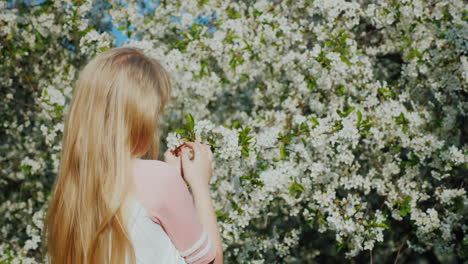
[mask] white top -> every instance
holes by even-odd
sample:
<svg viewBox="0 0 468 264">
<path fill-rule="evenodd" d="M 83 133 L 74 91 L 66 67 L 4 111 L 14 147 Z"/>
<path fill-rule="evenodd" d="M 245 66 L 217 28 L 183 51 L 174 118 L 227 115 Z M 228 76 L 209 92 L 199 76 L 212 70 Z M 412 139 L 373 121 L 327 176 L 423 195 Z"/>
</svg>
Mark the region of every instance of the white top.
<svg viewBox="0 0 468 264">
<path fill-rule="evenodd" d="M 129 230 L 135 251 L 137 264 L 151 264 L 155 263 L 176 264 L 184 264 L 186 263 L 177 250 L 165 232 L 160 225 L 153 222 L 143 206 L 139 202 L 132 198 L 133 207 L 129 224 Z"/>
</svg>

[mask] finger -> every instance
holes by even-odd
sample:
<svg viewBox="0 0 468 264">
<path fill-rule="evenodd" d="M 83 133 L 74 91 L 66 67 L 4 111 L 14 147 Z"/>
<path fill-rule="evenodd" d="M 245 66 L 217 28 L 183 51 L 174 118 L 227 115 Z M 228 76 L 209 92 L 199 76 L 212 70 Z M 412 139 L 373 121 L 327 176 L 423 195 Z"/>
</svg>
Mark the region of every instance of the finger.
<svg viewBox="0 0 468 264">
<path fill-rule="evenodd" d="M 204 151 L 204 146 L 205 144 L 198 140 L 195 140 L 195 143 L 199 145 L 200 149 Z"/>
<path fill-rule="evenodd" d="M 185 146 L 186 145 L 190 147 L 195 151 L 200 150 L 200 145 L 195 142 L 187 142 L 189 141 L 185 142 Z"/>
<path fill-rule="evenodd" d="M 181 157 L 181 161 L 183 163 L 181 164 L 186 163 L 190 162 L 190 156 L 189 149 L 185 148 L 182 148 L 181 153 L 180 151 L 181 155 L 180 153 Z"/>
<path fill-rule="evenodd" d="M 174 160 L 175 156 L 174 158 L 173 152 L 172 154 L 170 151 L 168 151 L 164 153 L 164 160 L 166 161 L 170 160 Z"/>
<path fill-rule="evenodd" d="M 205 152 L 209 151 L 208 150 L 208 146 L 206 144 L 202 143 L 200 143 L 201 149 Z"/>
<path fill-rule="evenodd" d="M 202 152 L 202 147 L 198 144 L 194 142 L 186 142 L 186 145 L 190 147 L 193 151 L 193 155 L 194 157 L 192 158 L 198 158 L 196 157 L 201 155 L 197 155 L 198 152 L 198 154 Z"/>
<path fill-rule="evenodd" d="M 168 160 L 172 161 L 176 161 L 180 160 L 180 156 L 172 155 L 168 157 Z"/>
<path fill-rule="evenodd" d="M 184 143 L 180 145 L 173 150 L 171 151 L 175 156 L 179 156 L 179 155 L 181 148 L 185 145 Z"/>
<path fill-rule="evenodd" d="M 205 144 L 205 147 L 208 152 L 211 152 L 211 146 L 207 144 Z"/>
<path fill-rule="evenodd" d="M 165 157 L 169 157 L 174 156 L 173 152 L 171 150 L 167 150 L 164 154 Z"/>
<path fill-rule="evenodd" d="M 206 149 L 209 145 L 203 142 L 199 141 L 198 140 L 198 144 L 200 144 L 200 146 L 203 150 L 207 150 Z"/>
<path fill-rule="evenodd" d="M 211 152 L 209 153 L 213 152 L 211 150 L 211 145 L 207 144 L 206 145 L 207 152 Z"/>
<path fill-rule="evenodd" d="M 206 144 L 203 145 L 203 146 L 205 150 L 206 154 L 206 155 L 211 156 L 212 156 L 212 153 L 210 145 Z"/>
</svg>

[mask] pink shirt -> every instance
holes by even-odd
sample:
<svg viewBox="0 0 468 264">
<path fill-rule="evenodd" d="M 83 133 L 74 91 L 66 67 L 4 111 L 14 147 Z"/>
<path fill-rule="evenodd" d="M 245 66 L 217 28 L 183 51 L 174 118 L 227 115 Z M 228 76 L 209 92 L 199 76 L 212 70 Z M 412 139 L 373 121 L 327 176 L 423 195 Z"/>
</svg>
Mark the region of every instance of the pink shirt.
<svg viewBox="0 0 468 264">
<path fill-rule="evenodd" d="M 214 260 L 216 253 L 216 247 L 213 245 L 208 233 L 201 223 L 194 205 L 192 197 L 185 182 L 177 168 L 165 162 L 158 160 L 151 160 L 133 159 L 134 168 L 134 177 L 136 189 L 136 199 L 143 205 L 148 215 L 155 224 L 159 224 L 168 236 L 179 253 L 184 259 L 186 263 L 192 263 L 196 264 L 209 263 Z"/>
</svg>

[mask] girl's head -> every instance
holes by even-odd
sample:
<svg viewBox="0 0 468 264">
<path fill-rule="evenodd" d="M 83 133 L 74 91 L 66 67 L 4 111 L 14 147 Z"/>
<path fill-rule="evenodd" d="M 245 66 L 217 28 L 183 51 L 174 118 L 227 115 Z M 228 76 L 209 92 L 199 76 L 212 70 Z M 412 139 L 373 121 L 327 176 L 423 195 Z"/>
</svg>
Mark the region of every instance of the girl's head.
<svg viewBox="0 0 468 264">
<path fill-rule="evenodd" d="M 133 157 L 140 157 L 149 150 L 154 158 L 158 151 L 157 146 L 150 146 L 159 142 L 155 137 L 158 133 L 157 125 L 158 115 L 162 112 L 170 93 L 170 81 L 164 68 L 153 58 L 147 56 L 139 49 L 127 47 L 120 47 L 111 49 L 93 58 L 84 68 L 79 77 L 67 122 L 73 131 L 84 126 L 85 131 L 96 128 L 95 134 L 88 139 L 93 141 L 97 144 L 114 144 L 121 139 L 127 140 L 121 142 L 126 147 Z M 94 135 L 99 135 L 103 138 L 98 138 Z M 100 140 L 109 140 L 104 142 Z"/>
<path fill-rule="evenodd" d="M 126 227 L 127 197 L 133 187 L 131 175 L 131 160 L 148 154 L 150 158 L 157 159 L 159 146 L 158 120 L 169 98 L 171 89 L 170 78 L 158 61 L 146 55 L 139 48 L 125 47 L 117 47 L 106 51 L 91 59 L 80 73 L 65 120 L 59 174 L 54 184 L 53 193 L 46 219 L 44 234 L 44 249 L 50 263 L 119 263 L 128 255 L 133 263 L 133 250 Z M 111 259 L 108 259 L 108 248 L 112 248 Z M 112 241 L 108 238 L 112 232 Z"/>
</svg>

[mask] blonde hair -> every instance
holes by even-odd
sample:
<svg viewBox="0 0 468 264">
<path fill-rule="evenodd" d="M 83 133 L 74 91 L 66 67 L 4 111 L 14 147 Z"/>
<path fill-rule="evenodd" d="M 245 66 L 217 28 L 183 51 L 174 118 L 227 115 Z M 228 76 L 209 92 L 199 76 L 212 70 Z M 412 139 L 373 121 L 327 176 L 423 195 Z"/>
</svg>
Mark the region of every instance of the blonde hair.
<svg viewBox="0 0 468 264">
<path fill-rule="evenodd" d="M 131 172 L 131 159 L 148 155 L 152 159 L 158 159 L 159 139 L 158 120 L 169 98 L 171 90 L 171 83 L 168 74 L 157 60 L 145 55 L 141 49 L 132 47 L 116 47 L 101 53 L 90 60 L 80 73 L 65 121 L 59 169 L 59 174 L 53 186 L 53 194 L 45 220 L 43 236 L 43 251 L 48 259 L 47 263 L 60 264 L 122 263 L 128 258 L 129 263 L 135 263 L 135 256 L 129 233 L 126 228 L 128 208 L 126 201 L 133 187 Z"/>
</svg>

